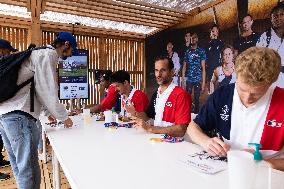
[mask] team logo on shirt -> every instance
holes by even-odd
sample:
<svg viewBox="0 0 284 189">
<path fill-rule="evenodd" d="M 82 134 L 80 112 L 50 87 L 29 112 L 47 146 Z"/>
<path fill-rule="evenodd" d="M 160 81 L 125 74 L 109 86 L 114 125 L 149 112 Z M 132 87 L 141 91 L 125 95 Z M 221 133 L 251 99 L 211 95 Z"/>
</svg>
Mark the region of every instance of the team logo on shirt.
<svg viewBox="0 0 284 189">
<path fill-rule="evenodd" d="M 228 121 L 229 116 L 228 112 L 229 114 L 229 109 L 227 105 L 224 105 L 223 109 L 222 107 L 222 113 L 220 115 L 222 120 L 227 121 Z"/>
<path fill-rule="evenodd" d="M 170 102 L 166 102 L 166 104 L 165 105 L 169 107 L 172 107 L 172 103 Z"/>
<path fill-rule="evenodd" d="M 280 128 L 282 125 L 282 123 L 278 122 L 275 120 L 268 120 L 267 122 L 267 126 L 272 127 L 276 127 Z"/>
</svg>

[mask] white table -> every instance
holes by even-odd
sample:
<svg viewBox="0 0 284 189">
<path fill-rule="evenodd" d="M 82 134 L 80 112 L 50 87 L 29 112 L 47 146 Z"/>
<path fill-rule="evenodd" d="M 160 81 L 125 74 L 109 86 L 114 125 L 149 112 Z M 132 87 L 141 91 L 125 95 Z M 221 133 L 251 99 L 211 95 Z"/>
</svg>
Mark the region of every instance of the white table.
<svg viewBox="0 0 284 189">
<path fill-rule="evenodd" d="M 58 130 L 43 124 L 44 129 L 49 139 L 54 152 L 53 157 L 54 188 L 60 188 L 59 166 L 59 162 L 72 188 L 73 189 L 112 189 L 116 188 L 121 189 L 170 189 L 175 188 L 226 189 L 228 188 L 228 181 L 227 170 L 214 175 L 206 175 L 189 170 L 183 167 L 178 161 L 179 157 L 188 152 L 193 153 L 201 149 L 197 146 L 188 142 L 176 143 L 153 143 L 148 140 L 152 137 L 159 137 L 158 135 L 148 134 L 141 130 L 124 128 L 120 128 L 111 131 L 103 126 L 103 122 L 93 122 L 92 126 L 84 126 L 82 117 L 79 116 L 72 118 L 76 126 L 70 129 L 62 129 Z M 284 189 L 283 181 L 284 177 L 282 173 L 275 171 L 275 176 L 272 181 L 275 186 L 271 188 Z M 258 189 L 263 188 L 266 179 L 259 178 L 256 187 Z M 261 173 L 263 177 L 267 177 L 267 173 Z M 41 118 L 42 122 L 48 119 Z"/>
</svg>

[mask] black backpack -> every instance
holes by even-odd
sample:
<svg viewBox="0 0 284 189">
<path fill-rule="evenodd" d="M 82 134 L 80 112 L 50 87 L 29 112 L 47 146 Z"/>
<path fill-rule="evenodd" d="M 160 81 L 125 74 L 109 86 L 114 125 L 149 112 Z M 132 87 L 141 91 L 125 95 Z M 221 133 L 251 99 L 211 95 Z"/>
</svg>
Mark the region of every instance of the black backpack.
<svg viewBox="0 0 284 189">
<path fill-rule="evenodd" d="M 31 83 L 30 95 L 31 101 L 31 112 L 35 111 L 34 110 L 34 94 L 35 90 L 34 85 L 34 77 L 32 77 L 19 85 L 17 85 L 18 75 L 18 73 L 20 69 L 23 62 L 28 58 L 29 58 L 33 50 L 43 49 L 47 47 L 37 47 L 39 48 L 34 48 L 30 49 L 20 52 L 6 56 L 2 56 L 0 59 L 0 103 L 1 103 L 11 98 L 22 88 L 28 84 Z"/>
</svg>

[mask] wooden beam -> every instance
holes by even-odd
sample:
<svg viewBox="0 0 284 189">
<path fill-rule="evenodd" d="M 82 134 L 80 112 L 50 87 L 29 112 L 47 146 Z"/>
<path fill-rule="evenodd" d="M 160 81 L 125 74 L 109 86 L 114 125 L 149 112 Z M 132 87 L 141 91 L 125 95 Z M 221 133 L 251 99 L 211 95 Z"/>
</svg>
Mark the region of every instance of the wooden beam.
<svg viewBox="0 0 284 189">
<path fill-rule="evenodd" d="M 0 3 L 11 5 L 17 6 L 26 7 L 26 0 L 8 0 L 10 1 L 4 0 L 0 0 Z"/>
<path fill-rule="evenodd" d="M 137 6 L 138 4 L 138 6 L 142 6 L 158 10 L 165 12 L 178 13 L 182 14 L 186 14 L 186 12 L 181 10 L 178 10 L 174 8 L 170 8 L 159 6 L 154 4 L 146 3 L 142 1 L 130 0 L 117 0 L 117 2 L 123 2 L 133 4 Z"/>
<path fill-rule="evenodd" d="M 32 3 L 30 2 L 33 0 L 27 0 L 26 3 L 26 5 L 28 12 L 31 12 L 32 7 L 31 6 Z"/>
<path fill-rule="evenodd" d="M 139 4 L 139 2 L 136 2 L 136 4 L 127 2 L 126 1 L 122 1 L 104 0 L 89 0 L 92 2 L 98 2 L 109 5 L 115 5 L 113 6 L 128 8 L 143 11 L 154 13 L 167 15 L 170 16 L 179 17 L 183 17 L 183 14 L 185 13 L 178 11 L 178 12 L 170 10 L 165 10 L 160 8 L 162 7 L 154 8 L 148 4 L 144 5 Z"/>
<path fill-rule="evenodd" d="M 38 46 L 41 46 L 42 42 L 42 38 L 41 25 L 40 16 L 42 5 L 42 0 L 31 0 L 30 2 L 31 18 L 32 20 L 30 30 L 29 28 L 28 41 L 29 43 L 33 43 Z"/>
<path fill-rule="evenodd" d="M 215 7 L 212 7 L 213 14 L 214 22 L 216 25 L 220 25 L 218 23 L 218 20 Z"/>
<path fill-rule="evenodd" d="M 200 11 L 203 11 L 213 7 L 227 0 L 214 0 L 216 1 L 212 1 L 200 7 Z"/>
<path fill-rule="evenodd" d="M 74 33 L 76 34 L 80 34 L 101 36 L 108 37 L 106 36 L 113 37 L 118 36 L 120 40 L 124 38 L 129 40 L 130 39 L 135 39 L 137 42 L 137 39 L 141 39 L 144 40 L 146 35 L 132 32 L 128 32 L 117 30 L 113 30 L 101 28 L 97 28 L 86 26 L 81 26 L 83 25 L 76 26 L 75 24 L 74 29 Z M 47 31 L 52 31 L 56 32 L 63 31 L 67 31 L 72 32 L 73 28 L 71 24 L 67 24 L 55 22 L 46 21 L 42 21 L 41 25 L 41 29 Z"/>
<path fill-rule="evenodd" d="M 180 18 L 181 17 L 176 17 L 172 15 L 166 15 L 159 13 L 153 13 L 146 11 L 141 11 L 134 8 L 130 8 L 113 5 L 104 3 L 88 1 L 89 0 L 49 0 L 49 2 L 54 2 L 60 4 L 68 5 L 74 7 L 78 7 L 78 6 L 83 8 L 88 7 L 88 9 L 96 10 L 97 11 L 109 13 L 113 14 L 126 16 L 135 17 L 153 20 L 162 21 L 171 21 L 175 22 L 179 20 Z"/>
<path fill-rule="evenodd" d="M 41 5 L 41 13 L 43 14 L 45 10 L 46 4 L 46 0 L 42 0 Z"/>
<path fill-rule="evenodd" d="M 63 5 L 60 4 L 47 2 L 46 6 L 46 10 L 55 12 L 68 13 L 66 14 L 78 15 L 87 17 L 103 19 L 107 20 L 123 22 L 133 24 L 143 25 L 147 26 L 156 27 L 161 27 L 171 25 L 176 22 L 170 21 L 158 21 L 147 19 L 143 19 L 136 17 L 125 16 L 121 15 L 113 14 L 109 12 L 102 12 L 94 10 L 87 9 L 73 6 Z"/>
<path fill-rule="evenodd" d="M 16 16 L 12 16 L 0 14 L 0 25 L 12 27 L 23 28 L 29 28 L 31 23 L 31 19 L 18 17 Z"/>
<path fill-rule="evenodd" d="M 241 20 L 240 19 L 244 17 L 248 12 L 248 0 L 237 0 L 237 5 L 238 19 L 240 23 Z"/>
</svg>

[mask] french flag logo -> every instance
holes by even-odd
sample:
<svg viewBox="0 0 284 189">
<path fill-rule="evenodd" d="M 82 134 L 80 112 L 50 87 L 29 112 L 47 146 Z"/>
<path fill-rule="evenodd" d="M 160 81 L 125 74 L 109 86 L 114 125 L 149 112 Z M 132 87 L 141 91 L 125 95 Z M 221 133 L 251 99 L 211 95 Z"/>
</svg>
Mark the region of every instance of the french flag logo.
<svg viewBox="0 0 284 189">
<path fill-rule="evenodd" d="M 267 126 L 272 127 L 281 127 L 282 125 L 282 123 L 278 122 L 275 120 L 268 120 L 267 122 Z"/>
</svg>

